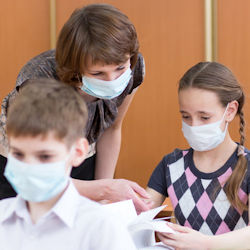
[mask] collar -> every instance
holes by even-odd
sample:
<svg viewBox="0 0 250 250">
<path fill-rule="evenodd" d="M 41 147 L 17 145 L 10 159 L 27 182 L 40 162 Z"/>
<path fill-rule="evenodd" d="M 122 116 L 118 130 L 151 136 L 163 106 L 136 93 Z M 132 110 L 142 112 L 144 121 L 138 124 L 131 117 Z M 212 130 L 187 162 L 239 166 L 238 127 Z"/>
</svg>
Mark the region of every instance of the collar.
<svg viewBox="0 0 250 250">
<path fill-rule="evenodd" d="M 81 198 L 73 183 L 70 181 L 68 186 L 63 194 L 51 210 L 46 213 L 43 217 L 44 218 L 52 214 L 56 215 L 61 220 L 69 227 L 73 228 Z M 25 219 L 30 218 L 27 207 L 26 202 L 19 194 L 16 198 L 10 198 L 9 202 L 3 203 L 4 205 L 3 209 L 1 209 L 0 223 L 12 218 L 12 217 L 16 215 L 20 218 Z"/>
<path fill-rule="evenodd" d="M 22 199 L 20 195 L 17 195 L 17 197 L 4 200 L 3 201 L 3 205 L 1 208 L 1 214 L 0 221 L 1 223 L 7 220 L 16 215 L 17 216 L 21 218 L 26 218 L 26 217 L 28 214 L 26 203 L 26 201 Z"/>
<path fill-rule="evenodd" d="M 80 202 L 81 202 L 81 197 L 71 180 L 70 180 L 69 184 L 67 188 L 62 196 L 51 210 L 51 212 L 58 216 L 67 226 L 72 228 L 74 226 L 75 218 L 76 218 Z"/>
</svg>

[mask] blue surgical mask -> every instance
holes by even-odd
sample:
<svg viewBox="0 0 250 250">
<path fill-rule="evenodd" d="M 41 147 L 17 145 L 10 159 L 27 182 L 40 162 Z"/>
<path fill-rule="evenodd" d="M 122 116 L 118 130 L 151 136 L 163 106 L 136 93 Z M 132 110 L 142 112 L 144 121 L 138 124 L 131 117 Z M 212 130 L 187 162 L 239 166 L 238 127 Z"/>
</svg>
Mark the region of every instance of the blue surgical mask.
<svg viewBox="0 0 250 250">
<path fill-rule="evenodd" d="M 106 81 L 94 78 L 86 77 L 87 76 L 82 76 L 82 82 L 83 84 L 81 88 L 83 91 L 92 96 L 94 96 L 101 99 L 110 99 L 114 98 L 118 96 L 124 91 L 128 84 L 130 80 L 131 76 L 131 70 L 129 66 L 128 69 L 120 76 L 116 79 L 111 81 Z"/>
<path fill-rule="evenodd" d="M 46 201 L 54 197 L 66 188 L 69 181 L 69 177 L 66 173 L 66 160 L 64 161 L 51 163 L 37 164 L 29 164 L 18 160 L 9 154 L 7 163 L 4 174 L 16 192 L 25 200 L 35 202 L 41 202 Z"/>
</svg>

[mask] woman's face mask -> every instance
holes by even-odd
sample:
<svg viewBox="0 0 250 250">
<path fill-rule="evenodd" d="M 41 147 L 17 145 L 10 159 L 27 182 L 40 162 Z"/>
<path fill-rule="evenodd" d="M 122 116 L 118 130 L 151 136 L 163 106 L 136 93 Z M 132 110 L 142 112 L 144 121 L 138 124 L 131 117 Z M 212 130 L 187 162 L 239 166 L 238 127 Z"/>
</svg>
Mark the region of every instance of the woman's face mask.
<svg viewBox="0 0 250 250">
<path fill-rule="evenodd" d="M 132 72 L 130 68 L 130 58 L 129 55 L 126 62 L 122 64 L 118 65 L 114 64 L 108 64 L 98 63 L 93 64 L 92 62 L 87 60 L 87 63 L 84 75 L 82 77 L 82 85 L 81 89 L 88 94 L 95 97 L 102 99 L 112 99 L 120 95 L 126 88 L 131 78 L 131 74 Z"/>
<path fill-rule="evenodd" d="M 196 126 L 190 126 L 183 121 L 182 122 L 182 131 L 184 136 L 192 148 L 197 151 L 207 151 L 215 148 L 224 141 L 227 130 L 228 124 L 227 122 L 224 131 L 221 130 L 221 125 L 224 120 L 225 115 L 227 110 L 227 106 L 224 113 L 222 117 L 219 121 L 212 123 L 204 125 Z"/>
<path fill-rule="evenodd" d="M 131 70 L 129 66 L 126 71 L 116 79 L 111 81 L 105 81 L 100 79 L 84 76 L 82 76 L 82 85 L 81 89 L 88 94 L 92 96 L 94 96 L 101 99 L 112 99 L 118 96 L 124 91 L 128 84 L 131 78 Z"/>
</svg>

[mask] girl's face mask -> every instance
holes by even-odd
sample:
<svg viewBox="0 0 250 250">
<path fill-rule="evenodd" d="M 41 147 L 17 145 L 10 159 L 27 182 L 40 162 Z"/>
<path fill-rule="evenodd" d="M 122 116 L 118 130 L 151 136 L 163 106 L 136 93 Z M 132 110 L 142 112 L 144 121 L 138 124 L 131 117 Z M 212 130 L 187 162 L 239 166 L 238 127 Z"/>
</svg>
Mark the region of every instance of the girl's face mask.
<svg viewBox="0 0 250 250">
<path fill-rule="evenodd" d="M 182 131 L 184 136 L 192 148 L 197 151 L 208 151 L 215 148 L 224 141 L 225 137 L 227 131 L 228 123 L 226 123 L 226 126 L 224 131 L 221 130 L 220 126 L 224 119 L 228 106 L 228 104 L 226 108 L 226 109 L 221 120 L 220 120 L 216 122 L 204 125 L 198 126 L 190 126 L 183 121 L 182 122 Z"/>
</svg>

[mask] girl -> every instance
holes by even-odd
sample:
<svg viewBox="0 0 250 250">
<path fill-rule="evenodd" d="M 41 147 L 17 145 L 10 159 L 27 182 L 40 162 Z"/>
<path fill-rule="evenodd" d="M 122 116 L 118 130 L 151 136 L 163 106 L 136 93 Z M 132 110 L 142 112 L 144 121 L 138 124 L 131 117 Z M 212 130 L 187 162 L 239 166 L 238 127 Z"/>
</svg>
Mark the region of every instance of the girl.
<svg viewBox="0 0 250 250">
<path fill-rule="evenodd" d="M 178 92 L 180 112 L 182 117 L 182 131 L 191 148 L 184 150 L 177 149 L 172 153 L 166 155 L 153 172 L 148 184 L 148 192 L 152 195 L 155 207 L 161 205 L 167 195 L 169 196 L 173 205 L 176 219 L 179 224 L 196 230 L 209 235 L 217 235 L 245 227 L 249 223 L 248 208 L 248 200 L 250 184 L 248 163 L 250 159 L 249 151 L 243 148 L 245 139 L 244 126 L 245 122 L 243 113 L 244 97 L 243 90 L 230 70 L 221 64 L 214 62 L 201 62 L 189 69 L 180 80 Z M 240 119 L 240 144 L 234 142 L 231 138 L 228 129 L 228 125 L 238 114 Z"/>
<path fill-rule="evenodd" d="M 90 146 L 87 158 L 78 169 L 72 170 L 71 176 L 76 179 L 75 183 L 81 193 L 94 200 L 105 199 L 114 201 L 132 198 L 139 206 L 143 210 L 147 209 L 146 205 L 134 194 L 138 192 L 141 197 L 147 198 L 146 191 L 134 183 L 123 180 L 117 181 L 112 181 L 120 149 L 121 141 L 121 129 L 123 120 L 138 87 L 143 82 L 144 74 L 144 61 L 142 56 L 139 52 L 139 45 L 135 28 L 126 15 L 111 5 L 103 4 L 94 4 L 75 10 L 60 32 L 57 43 L 56 50 L 47 51 L 30 60 L 21 70 L 16 81 L 16 88 L 4 99 L 2 107 L 2 117 L 0 121 L 0 154 L 2 154 L 2 164 L 6 165 L 3 158 L 7 154 L 7 141 L 4 129 L 8 106 L 17 93 L 18 89 L 30 79 L 45 78 L 59 79 L 75 88 L 87 103 L 88 109 L 88 119 L 86 133 Z M 78 180 L 93 180 L 106 179 L 98 182 L 87 182 Z"/>
</svg>

